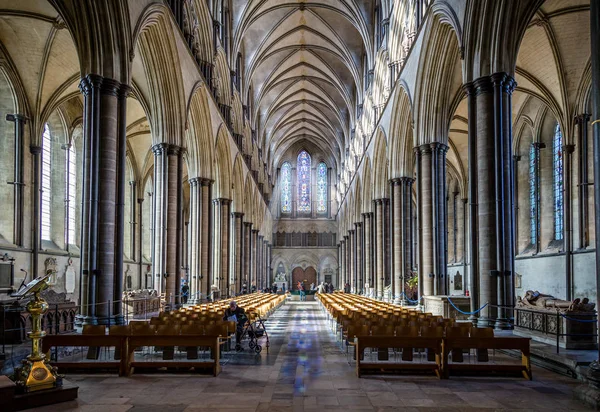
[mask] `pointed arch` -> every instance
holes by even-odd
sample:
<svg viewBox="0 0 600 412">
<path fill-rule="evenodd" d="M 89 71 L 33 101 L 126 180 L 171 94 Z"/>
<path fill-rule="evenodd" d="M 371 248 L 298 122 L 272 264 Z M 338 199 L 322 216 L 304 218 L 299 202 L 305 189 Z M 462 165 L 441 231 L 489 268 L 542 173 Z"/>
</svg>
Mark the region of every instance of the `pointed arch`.
<svg viewBox="0 0 600 412">
<path fill-rule="evenodd" d="M 213 179 L 214 148 L 211 140 L 212 130 L 210 110 L 207 103 L 206 86 L 199 83 L 192 93 L 188 106 L 188 114 L 187 127 L 185 136 L 189 159 L 189 171 L 191 177 L 201 177 L 209 179 Z"/>
<path fill-rule="evenodd" d="M 214 198 L 220 198 L 231 199 L 231 176 L 232 172 L 231 159 L 231 152 L 229 146 L 229 137 L 225 129 L 225 125 L 223 123 L 219 128 L 217 135 L 217 139 L 215 147 L 215 161 L 214 166 L 216 171 L 214 193 Z"/>
<path fill-rule="evenodd" d="M 242 156 L 238 153 L 235 158 L 234 162 L 233 171 L 233 178 L 232 183 L 233 187 L 232 192 L 232 212 L 244 213 L 244 172 L 242 164 L 243 163 Z"/>
<path fill-rule="evenodd" d="M 397 89 L 394 104 L 394 111 L 390 127 L 390 165 L 389 176 L 393 178 L 399 177 L 412 176 L 414 167 L 413 154 L 413 148 L 415 144 L 413 132 L 412 109 L 407 91 L 402 86 Z"/>
<path fill-rule="evenodd" d="M 385 134 L 382 128 L 379 128 L 376 133 L 375 138 L 375 144 L 373 156 L 373 165 L 374 163 L 373 177 L 374 199 L 387 198 L 388 196 L 388 172 L 387 143 Z"/>
</svg>

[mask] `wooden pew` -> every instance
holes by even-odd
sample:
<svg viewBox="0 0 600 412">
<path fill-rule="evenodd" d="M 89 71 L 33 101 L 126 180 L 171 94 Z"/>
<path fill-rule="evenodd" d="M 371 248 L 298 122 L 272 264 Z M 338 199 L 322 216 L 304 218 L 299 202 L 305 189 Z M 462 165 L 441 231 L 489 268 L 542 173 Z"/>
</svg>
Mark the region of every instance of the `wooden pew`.
<svg viewBox="0 0 600 412">
<path fill-rule="evenodd" d="M 105 335 L 86 335 L 74 334 L 72 335 L 49 335 L 45 337 L 42 342 L 42 350 L 49 358 L 51 348 L 56 347 L 111 347 L 120 348 L 120 353 L 127 353 L 127 336 Z M 52 362 L 52 365 L 60 369 L 114 369 L 118 370 L 119 376 L 125 376 L 128 374 L 126 357 L 122 357 L 115 361 L 88 361 L 76 362 L 72 361 L 68 362 L 59 362 L 61 361 Z"/>
<path fill-rule="evenodd" d="M 443 364 L 442 368 L 446 379 L 451 375 L 452 371 L 481 372 L 513 372 L 520 373 L 527 379 L 531 380 L 532 376 L 530 354 L 530 338 L 504 337 L 475 338 L 473 337 L 452 337 L 443 339 Z M 466 364 L 448 363 L 448 354 L 457 349 L 490 349 L 494 350 L 501 349 L 521 350 L 521 365 L 495 364 Z"/>
<path fill-rule="evenodd" d="M 420 337 L 398 337 L 376 336 L 357 336 L 353 339 L 356 352 L 356 371 L 357 377 L 361 377 L 363 371 L 372 370 L 378 371 L 393 370 L 417 370 L 421 371 L 425 370 L 433 371 L 438 378 L 442 378 L 442 338 Z M 365 348 L 412 348 L 425 348 L 432 349 L 435 354 L 435 362 L 417 363 L 383 362 L 379 363 L 362 361 Z"/>
</svg>

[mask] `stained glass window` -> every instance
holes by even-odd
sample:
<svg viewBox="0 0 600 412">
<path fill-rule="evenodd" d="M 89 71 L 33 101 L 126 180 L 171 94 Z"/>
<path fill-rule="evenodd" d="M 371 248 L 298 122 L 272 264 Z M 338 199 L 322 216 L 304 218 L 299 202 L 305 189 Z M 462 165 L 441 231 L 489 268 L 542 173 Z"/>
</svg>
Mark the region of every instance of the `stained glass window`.
<svg viewBox="0 0 600 412">
<path fill-rule="evenodd" d="M 297 162 L 297 174 L 298 196 L 298 203 L 297 210 L 300 212 L 307 213 L 311 211 L 311 159 L 309 154 L 304 150 L 298 155 Z"/>
<path fill-rule="evenodd" d="M 51 175 L 52 167 L 51 160 L 52 156 L 51 137 L 48 125 L 46 123 L 42 138 L 42 195 L 41 218 L 41 236 L 43 240 L 51 240 Z"/>
<path fill-rule="evenodd" d="M 537 173 L 537 165 L 538 161 L 536 147 L 532 144 L 530 148 L 529 159 L 529 187 L 530 209 L 530 239 L 532 244 L 537 244 L 538 212 L 537 214 L 538 198 L 538 186 L 537 182 L 538 178 Z"/>
<path fill-rule="evenodd" d="M 286 162 L 282 165 L 281 170 L 280 182 L 281 188 L 281 213 L 291 213 L 292 202 L 291 179 L 291 167 L 290 163 Z"/>
<path fill-rule="evenodd" d="M 320 162 L 317 168 L 317 213 L 327 213 L 327 195 L 328 191 L 327 180 L 327 167 L 326 163 Z"/>
<path fill-rule="evenodd" d="M 66 161 L 67 165 L 67 183 L 68 217 L 68 235 L 67 244 L 76 244 L 76 178 L 77 174 L 76 165 L 76 151 L 74 142 L 70 145 Z"/>
<path fill-rule="evenodd" d="M 562 146 L 562 133 L 559 124 L 556 124 L 553 140 L 553 181 L 554 203 L 554 220 L 555 240 L 563 240 L 563 215 L 564 211 L 563 204 L 563 169 Z"/>
</svg>

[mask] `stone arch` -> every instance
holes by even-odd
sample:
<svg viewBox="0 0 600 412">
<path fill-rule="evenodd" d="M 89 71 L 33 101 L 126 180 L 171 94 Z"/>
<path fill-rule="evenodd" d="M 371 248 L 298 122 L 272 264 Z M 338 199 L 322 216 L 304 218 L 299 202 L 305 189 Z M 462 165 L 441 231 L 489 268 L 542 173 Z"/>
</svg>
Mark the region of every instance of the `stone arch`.
<svg viewBox="0 0 600 412">
<path fill-rule="evenodd" d="M 150 105 L 153 115 L 151 119 L 153 138 L 153 145 L 161 142 L 183 146 L 184 142 L 183 135 L 186 114 L 185 108 L 182 77 L 177 49 L 168 15 L 169 11 L 165 5 L 153 4 L 146 9 L 136 28 L 136 45 L 139 49 L 150 92 Z"/>
<path fill-rule="evenodd" d="M 244 221 L 255 223 L 254 215 L 253 194 L 253 189 L 254 185 L 251 178 L 249 172 L 246 176 L 244 195 L 244 212 L 245 214 Z"/>
<path fill-rule="evenodd" d="M 226 106 L 231 107 L 231 103 L 232 95 L 230 77 L 230 70 L 227 62 L 227 58 L 224 50 L 220 46 L 216 52 L 214 65 L 215 69 L 212 86 L 216 91 L 216 95 L 218 103 Z"/>
<path fill-rule="evenodd" d="M 372 211 L 373 190 L 373 186 L 370 157 L 366 155 L 363 161 L 362 174 L 363 189 L 362 196 L 363 203 L 362 204 L 362 213 L 368 213 Z"/>
<path fill-rule="evenodd" d="M 361 182 L 360 176 L 357 176 L 354 191 L 355 192 L 354 215 L 353 217 L 354 221 L 353 223 L 362 221 L 361 215 L 363 202 L 362 197 L 363 192 Z"/>
<path fill-rule="evenodd" d="M 450 125 L 452 112 L 452 99 L 462 87 L 461 67 L 459 58 L 460 48 L 456 32 L 443 15 L 435 14 L 428 22 L 423 42 L 424 46 L 420 58 L 420 69 L 417 78 L 417 86 L 415 96 L 415 127 L 417 146 L 424 144 L 435 142 L 447 143 L 448 131 Z"/>
<path fill-rule="evenodd" d="M 190 177 L 201 177 L 211 179 L 213 178 L 214 150 L 211 137 L 212 131 L 210 111 L 207 101 L 206 88 L 204 84 L 199 84 L 192 93 L 188 106 L 188 116 L 187 127 L 185 135 L 189 155 L 190 173 Z"/>
<path fill-rule="evenodd" d="M 215 147 L 215 155 L 214 170 L 216 170 L 214 192 L 213 197 L 231 199 L 231 175 L 232 171 L 231 162 L 231 152 L 229 146 L 229 137 L 225 129 L 225 127 L 222 123 L 217 134 L 217 139 Z"/>
<path fill-rule="evenodd" d="M 412 177 L 414 168 L 414 160 L 413 149 L 415 146 L 415 141 L 413 133 L 413 121 L 412 108 L 408 93 L 404 87 L 399 87 L 395 95 L 394 108 L 395 108 L 391 122 L 390 131 L 390 169 L 389 174 L 391 178 L 402 177 Z"/>
<path fill-rule="evenodd" d="M 374 167 L 373 172 L 373 189 L 374 187 L 373 195 L 374 199 L 387 198 L 388 196 L 388 160 L 387 156 L 388 150 L 387 140 L 383 129 L 379 128 L 375 136 L 375 143 L 373 155 L 373 163 Z"/>
<path fill-rule="evenodd" d="M 232 199 L 233 201 L 231 210 L 233 212 L 244 213 L 244 173 L 242 164 L 243 162 L 241 155 L 238 153 L 235 158 L 233 170 L 233 175 L 232 186 L 233 184 L 232 195 L 233 193 Z"/>
</svg>

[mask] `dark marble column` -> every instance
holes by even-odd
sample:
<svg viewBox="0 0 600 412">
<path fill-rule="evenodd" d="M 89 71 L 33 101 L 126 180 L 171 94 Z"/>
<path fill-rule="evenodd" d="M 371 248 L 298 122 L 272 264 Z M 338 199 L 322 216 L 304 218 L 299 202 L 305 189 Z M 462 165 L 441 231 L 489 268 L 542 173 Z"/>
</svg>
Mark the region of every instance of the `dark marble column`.
<svg viewBox="0 0 600 412">
<path fill-rule="evenodd" d="M 579 249 L 585 249 L 589 244 L 589 186 L 588 147 L 588 123 L 591 115 L 585 113 L 576 116 L 576 120 L 578 139 L 579 155 L 578 159 L 579 167 L 578 179 L 579 183 L 579 199 L 578 197 L 579 208 L 578 212 L 579 218 Z"/>
<path fill-rule="evenodd" d="M 23 140 L 24 128 L 28 118 L 20 114 L 6 114 L 6 120 L 14 122 L 14 144 L 15 148 L 14 155 L 14 168 L 13 181 L 8 183 L 13 184 L 14 196 L 14 214 L 13 237 L 13 243 L 17 246 L 23 246 L 23 217 L 24 205 L 23 188 L 25 185 L 23 177 L 23 171 L 24 167 L 23 158 Z"/>
<path fill-rule="evenodd" d="M 263 269 L 264 245 L 264 236 L 259 234 L 257 237 L 257 290 L 263 290 L 265 282 Z"/>
<path fill-rule="evenodd" d="M 391 270 L 392 262 L 391 243 L 392 245 L 391 236 L 391 215 L 390 198 L 382 198 L 383 206 L 383 218 L 384 252 L 384 288 L 390 285 L 390 290 L 393 291 L 392 277 Z M 384 298 L 388 301 L 390 300 L 390 296 L 385 294 Z"/>
<path fill-rule="evenodd" d="M 180 155 L 180 148 L 174 145 L 169 145 L 167 152 L 167 166 L 166 181 L 163 186 L 163 195 L 166 199 L 166 209 L 161 212 L 167 216 L 162 220 L 166 221 L 166 258 L 165 265 L 166 271 L 165 290 L 167 304 L 176 305 L 179 292 L 179 286 L 177 280 L 181 265 L 178 266 L 179 252 L 178 234 L 180 227 L 179 221 L 181 216 L 179 208 L 180 204 L 179 188 L 181 179 L 180 174 L 181 169 L 179 165 Z"/>
<path fill-rule="evenodd" d="M 361 214 L 363 218 L 364 232 L 364 274 L 365 284 L 368 283 L 369 285 L 369 289 L 364 292 L 369 295 L 371 289 L 374 289 L 375 286 L 374 281 L 373 247 L 372 234 L 373 213 L 370 212 Z"/>
<path fill-rule="evenodd" d="M 392 234 L 392 265 L 393 289 L 393 303 L 400 304 L 402 300 L 403 285 L 402 270 L 402 253 L 403 249 L 402 238 L 402 210 L 403 202 L 402 189 L 403 191 L 402 183 L 400 178 L 394 178 L 389 181 L 390 185 L 390 195 L 392 214 L 391 222 L 392 226 L 391 230 Z"/>
<path fill-rule="evenodd" d="M 384 214 L 383 199 L 377 199 L 374 201 L 375 205 L 375 231 L 376 269 L 375 268 L 376 299 L 381 300 L 383 299 L 385 275 L 384 252 L 384 248 L 385 244 L 384 239 Z"/>
<path fill-rule="evenodd" d="M 351 243 L 350 239 L 349 234 L 344 235 L 344 267 L 345 265 L 344 274 L 344 282 L 341 289 L 344 289 L 345 285 L 350 283 L 350 278 L 351 270 L 350 266 L 351 250 Z"/>
<path fill-rule="evenodd" d="M 200 259 L 199 288 L 199 298 L 207 298 L 210 293 L 212 274 L 212 264 L 213 258 L 211 253 L 212 237 L 211 229 L 212 225 L 212 205 L 211 201 L 212 193 L 212 185 L 213 181 L 209 179 L 200 179 L 200 186 L 199 193 L 200 197 L 199 230 L 200 248 L 201 246 Z"/>
<path fill-rule="evenodd" d="M 244 240 L 243 231 L 244 228 L 243 223 L 243 218 L 244 214 L 239 212 L 233 212 L 232 215 L 233 220 L 232 227 L 233 225 L 234 248 L 233 253 L 234 263 L 233 268 L 234 268 L 232 288 L 233 295 L 239 293 L 241 289 L 243 274 L 243 238 Z"/>
<path fill-rule="evenodd" d="M 432 163 L 432 170 L 431 174 L 432 178 L 433 191 L 432 200 L 434 236 L 433 242 L 434 256 L 434 266 L 435 282 L 437 286 L 436 294 L 444 295 L 448 294 L 447 265 L 447 257 L 448 253 L 447 248 L 448 243 L 447 234 L 446 167 L 446 153 L 449 147 L 437 142 L 431 143 Z"/>
<path fill-rule="evenodd" d="M 342 290 L 346 282 L 345 274 L 346 268 L 346 243 L 344 239 L 340 240 L 340 272 L 339 283 L 338 287 Z"/>
<path fill-rule="evenodd" d="M 362 222 L 355 222 L 356 244 L 356 293 L 364 293 L 364 247 L 364 234 L 363 229 Z"/>
<path fill-rule="evenodd" d="M 250 272 L 251 264 L 251 252 L 252 248 L 251 245 L 252 239 L 251 235 L 252 227 L 252 223 L 248 222 L 243 222 L 244 230 L 243 253 L 243 274 L 242 285 L 245 283 L 247 287 L 247 291 L 249 291 L 251 286 L 251 270 Z"/>
<path fill-rule="evenodd" d="M 257 269 L 258 269 L 257 265 L 258 261 L 258 235 L 259 229 L 251 229 L 251 252 L 250 269 L 251 277 L 250 288 L 253 284 L 258 289 L 258 274 Z"/>
<path fill-rule="evenodd" d="M 190 192 L 190 197 L 189 246 L 188 264 L 189 270 L 189 294 L 190 296 L 188 302 L 192 304 L 198 303 L 199 278 L 200 248 L 199 233 L 200 235 L 199 226 L 200 200 L 199 179 L 195 178 L 189 178 Z"/>
<path fill-rule="evenodd" d="M 229 272 L 230 266 L 229 262 L 230 250 L 230 205 L 231 201 L 228 199 L 220 198 L 213 200 L 214 218 L 213 224 L 214 244 L 214 270 L 212 284 L 215 284 L 219 289 L 221 298 L 229 295 Z"/>
<path fill-rule="evenodd" d="M 350 289 L 352 293 L 357 293 L 356 276 L 356 252 L 357 248 L 356 241 L 356 233 L 354 229 L 349 230 L 350 248 Z"/>
<path fill-rule="evenodd" d="M 572 157 L 575 147 L 574 145 L 563 145 L 562 149 L 563 157 L 563 168 L 564 172 L 563 179 L 564 196 L 563 200 L 564 208 L 563 218 L 564 220 L 564 237 L 565 267 L 566 271 L 565 276 L 565 282 L 567 294 L 567 300 L 574 300 L 574 289 L 572 265 L 572 223 L 573 219 L 572 212 Z"/>
</svg>

